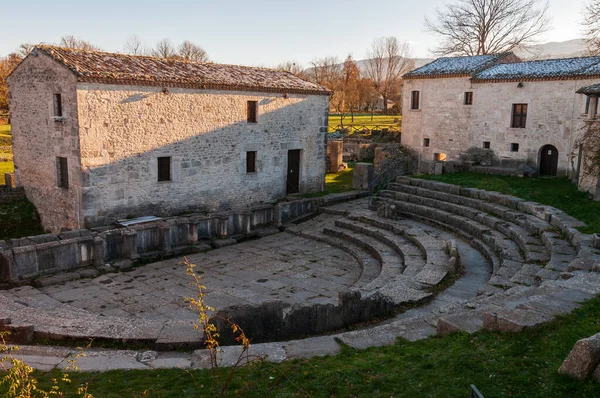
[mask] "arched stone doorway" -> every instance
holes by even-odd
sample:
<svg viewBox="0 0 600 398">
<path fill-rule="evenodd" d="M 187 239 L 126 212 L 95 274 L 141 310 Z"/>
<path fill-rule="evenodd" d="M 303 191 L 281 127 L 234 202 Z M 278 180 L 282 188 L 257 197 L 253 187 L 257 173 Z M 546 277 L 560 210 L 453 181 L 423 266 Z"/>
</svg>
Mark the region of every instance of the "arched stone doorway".
<svg viewBox="0 0 600 398">
<path fill-rule="evenodd" d="M 539 174 L 542 175 L 557 176 L 558 158 L 558 152 L 557 148 L 552 145 L 546 145 L 541 148 L 540 153 Z"/>
</svg>

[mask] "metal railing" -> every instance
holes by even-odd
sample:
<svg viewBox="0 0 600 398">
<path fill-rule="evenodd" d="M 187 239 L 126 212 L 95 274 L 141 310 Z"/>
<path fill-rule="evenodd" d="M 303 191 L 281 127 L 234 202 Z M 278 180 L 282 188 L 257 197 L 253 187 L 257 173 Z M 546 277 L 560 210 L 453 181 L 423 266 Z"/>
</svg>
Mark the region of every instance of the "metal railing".
<svg viewBox="0 0 600 398">
<path fill-rule="evenodd" d="M 395 160 L 387 167 L 381 172 L 369 183 L 368 188 L 370 193 L 375 194 L 379 193 L 381 190 L 386 188 L 389 183 L 399 175 L 405 172 L 405 167 L 403 167 L 406 159 L 399 158 Z"/>
<path fill-rule="evenodd" d="M 401 129 L 400 126 L 390 125 L 381 125 L 383 126 L 378 125 L 374 126 L 370 125 L 369 126 L 363 125 L 343 125 L 339 124 L 334 127 L 334 131 L 339 131 L 343 129 L 347 129 L 355 133 L 358 132 L 362 132 L 370 135 L 374 131 L 383 131 L 396 133 L 400 133 Z"/>
</svg>

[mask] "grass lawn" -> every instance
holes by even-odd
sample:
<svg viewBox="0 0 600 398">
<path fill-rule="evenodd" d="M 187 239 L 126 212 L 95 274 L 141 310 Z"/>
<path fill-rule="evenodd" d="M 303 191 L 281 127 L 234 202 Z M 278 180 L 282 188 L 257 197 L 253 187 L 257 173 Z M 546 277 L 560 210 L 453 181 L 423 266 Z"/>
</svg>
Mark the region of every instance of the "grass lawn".
<svg viewBox="0 0 600 398">
<path fill-rule="evenodd" d="M 0 185 L 4 185 L 4 173 L 10 173 L 14 172 L 14 163 L 11 161 L 0 161 Z M 0 153 L 0 158 L 2 157 Z"/>
<path fill-rule="evenodd" d="M 11 125 L 7 124 L 0 124 L 0 135 L 10 135 L 11 131 Z"/>
<path fill-rule="evenodd" d="M 464 172 L 464 173 L 418 176 L 421 178 L 435 180 L 470 187 L 499 192 L 516 196 L 528 200 L 555 207 L 586 223 L 588 228 L 578 228 L 585 233 L 600 232 L 600 203 L 591 199 L 589 194 L 580 191 L 566 178 L 555 178 L 550 177 L 530 178 L 503 176 L 494 176 L 482 174 Z"/>
<path fill-rule="evenodd" d="M 272 383 L 282 377 L 281 383 L 270 396 L 293 397 L 347 397 L 351 396 L 372 397 L 468 397 L 469 384 L 475 384 L 486 398 L 501 397 L 600 397 L 600 383 L 594 381 L 580 382 L 558 375 L 557 370 L 576 340 L 600 332 L 600 297 L 590 301 L 570 315 L 531 331 L 514 334 L 482 332 L 472 335 L 456 334 L 440 338 L 436 337 L 412 343 L 401 339 L 394 345 L 361 351 L 344 347 L 339 355 L 293 363 L 255 365 L 248 370 L 243 369 L 232 379 L 228 396 L 257 397 L 265 396 Z M 68 396 L 74 396 L 75 388 L 85 382 L 89 383 L 89 392 L 96 397 L 160 397 L 217 396 L 210 391 L 211 381 L 210 372 L 171 369 L 144 371 L 113 371 L 102 373 L 70 373 L 73 383 L 67 387 Z M 37 373 L 43 387 L 48 388 L 53 378 L 58 376 L 57 372 L 41 373 Z"/>
<path fill-rule="evenodd" d="M 378 126 L 382 128 L 388 128 L 395 127 L 399 129 L 401 125 L 401 121 L 402 117 L 398 115 L 394 116 L 384 115 L 374 115 L 371 121 L 371 115 L 366 115 L 362 114 L 354 116 L 354 122 L 349 114 L 346 114 L 343 120 L 344 127 L 351 127 L 353 126 L 357 128 L 365 127 L 372 129 Z M 329 131 L 335 131 L 337 126 L 341 124 L 339 115 L 331 114 L 329 117 Z"/>
<path fill-rule="evenodd" d="M 33 217 L 35 211 L 35 207 L 27 199 L 5 203 L 0 203 L 0 240 L 15 238 L 34 235 L 43 234 L 44 231 L 40 224 L 38 217 Z"/>
</svg>

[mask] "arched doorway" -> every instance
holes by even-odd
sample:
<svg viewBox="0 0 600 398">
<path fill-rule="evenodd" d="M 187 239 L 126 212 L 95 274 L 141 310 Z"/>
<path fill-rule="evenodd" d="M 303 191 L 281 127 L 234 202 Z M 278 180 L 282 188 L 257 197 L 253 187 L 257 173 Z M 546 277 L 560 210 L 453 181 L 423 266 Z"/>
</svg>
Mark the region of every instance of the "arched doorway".
<svg viewBox="0 0 600 398">
<path fill-rule="evenodd" d="M 540 153 L 539 174 L 542 175 L 557 176 L 558 158 L 558 150 L 552 145 L 546 145 L 541 148 Z"/>
</svg>

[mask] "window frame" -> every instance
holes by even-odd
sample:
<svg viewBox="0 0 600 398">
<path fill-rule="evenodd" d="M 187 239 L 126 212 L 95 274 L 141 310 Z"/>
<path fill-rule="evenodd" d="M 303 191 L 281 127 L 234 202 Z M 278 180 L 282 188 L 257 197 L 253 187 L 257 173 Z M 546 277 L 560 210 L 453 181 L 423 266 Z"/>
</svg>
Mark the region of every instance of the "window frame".
<svg viewBox="0 0 600 398">
<path fill-rule="evenodd" d="M 247 122 L 250 123 L 258 123 L 258 101 L 254 100 L 248 100 L 247 103 Z"/>
<path fill-rule="evenodd" d="M 258 172 L 257 171 L 257 151 L 247 151 L 246 154 L 246 174 L 250 174 Z"/>
<path fill-rule="evenodd" d="M 512 103 L 511 124 L 511 128 L 526 128 L 527 117 L 528 109 L 528 104 L 520 103 Z"/>
<path fill-rule="evenodd" d="M 53 117 L 58 118 L 62 118 L 63 116 L 63 110 L 62 97 L 61 93 L 53 93 Z"/>
<path fill-rule="evenodd" d="M 69 189 L 69 180 L 68 163 L 68 159 L 65 157 L 56 157 L 57 184 L 59 188 Z"/>
<path fill-rule="evenodd" d="M 473 91 L 468 91 L 464 93 L 464 105 L 472 105 L 473 103 Z"/>
<path fill-rule="evenodd" d="M 173 181 L 172 176 L 172 156 L 163 156 L 161 157 L 157 157 L 157 182 L 168 182 Z M 165 167 L 167 168 L 165 171 Z M 168 173 L 168 177 L 166 176 Z"/>
<path fill-rule="evenodd" d="M 431 142 L 430 138 L 423 138 L 423 147 L 430 147 Z"/>
<path fill-rule="evenodd" d="M 412 92 L 411 90 L 410 106 L 410 110 L 420 110 L 420 102 L 421 104 L 420 97 L 420 91 L 418 90 L 413 90 Z"/>
</svg>

